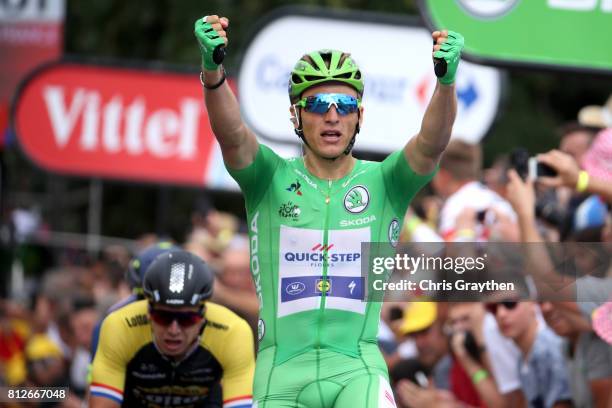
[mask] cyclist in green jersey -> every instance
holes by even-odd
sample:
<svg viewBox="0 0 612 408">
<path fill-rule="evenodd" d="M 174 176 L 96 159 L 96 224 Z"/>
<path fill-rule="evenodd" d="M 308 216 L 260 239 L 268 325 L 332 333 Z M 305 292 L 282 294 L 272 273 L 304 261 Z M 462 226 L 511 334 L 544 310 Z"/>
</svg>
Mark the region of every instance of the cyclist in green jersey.
<svg viewBox="0 0 612 408">
<path fill-rule="evenodd" d="M 397 243 L 402 219 L 411 199 L 434 175 L 439 159 L 449 140 L 456 112 L 455 76 L 463 43 L 462 35 L 445 31 L 433 32 L 433 57 L 446 64 L 446 73 L 440 72 L 437 85 L 423 119 L 420 131 L 403 149 L 392 154 L 380 163 L 358 160 L 352 156 L 351 151 L 364 116 L 361 103 L 364 87 L 361 71 L 349 54 L 334 50 L 321 50 L 306 54 L 298 61 L 289 78 L 290 114 L 295 131 L 304 144 L 304 157 L 283 159 L 261 143 L 241 119 L 238 102 L 225 80 L 225 73 L 214 50 L 227 45 L 228 18 L 213 15 L 198 19 L 194 26 L 202 57 L 202 77 L 206 107 L 228 171 L 238 183 L 245 197 L 251 250 L 251 270 L 260 304 L 258 331 L 259 343 L 254 386 L 254 404 L 260 408 L 296 407 L 345 408 L 395 407 L 388 381 L 387 369 L 377 345 L 380 302 L 364 302 L 365 284 L 361 274 L 361 242 Z"/>
</svg>

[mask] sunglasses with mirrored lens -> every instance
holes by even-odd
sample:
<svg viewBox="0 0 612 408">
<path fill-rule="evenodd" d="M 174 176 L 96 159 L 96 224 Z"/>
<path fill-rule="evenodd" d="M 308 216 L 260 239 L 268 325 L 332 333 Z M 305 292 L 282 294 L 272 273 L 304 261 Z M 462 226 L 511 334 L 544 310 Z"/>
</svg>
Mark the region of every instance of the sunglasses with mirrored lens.
<svg viewBox="0 0 612 408">
<path fill-rule="evenodd" d="M 149 313 L 153 321 L 158 324 L 164 326 L 169 326 L 176 320 L 178 324 L 182 327 L 189 327 L 200 322 L 202 320 L 203 316 L 202 312 L 179 312 L 162 310 L 151 308 L 149 308 Z"/>
<path fill-rule="evenodd" d="M 296 105 L 303 108 L 307 112 L 321 114 L 327 113 L 333 104 L 339 115 L 346 115 L 357 112 L 361 101 L 351 95 L 335 93 L 322 93 L 307 97 L 306 97 L 297 102 Z"/>
<path fill-rule="evenodd" d="M 515 309 L 519 302 L 515 301 L 507 300 L 505 301 L 498 302 L 492 303 L 488 303 L 486 304 L 486 308 L 491 314 L 496 315 L 499 305 L 503 306 L 506 310 L 511 310 Z"/>
</svg>

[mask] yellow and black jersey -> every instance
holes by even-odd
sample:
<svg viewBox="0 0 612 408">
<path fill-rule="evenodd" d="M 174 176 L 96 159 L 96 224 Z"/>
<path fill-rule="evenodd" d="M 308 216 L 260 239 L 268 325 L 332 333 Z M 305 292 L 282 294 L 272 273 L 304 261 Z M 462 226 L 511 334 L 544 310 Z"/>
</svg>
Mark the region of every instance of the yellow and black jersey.
<svg viewBox="0 0 612 408">
<path fill-rule="evenodd" d="M 198 346 L 183 361 L 175 362 L 164 357 L 155 346 L 147 312 L 148 302 L 143 300 L 128 305 L 110 314 L 104 319 L 92 369 L 91 395 L 109 398 L 127 407 L 192 407 L 215 406 L 215 399 L 222 399 L 224 408 L 238 408 L 251 407 L 254 365 L 253 334 L 247 323 L 227 308 L 210 302 L 206 303 L 205 317 L 206 321 Z"/>
</svg>

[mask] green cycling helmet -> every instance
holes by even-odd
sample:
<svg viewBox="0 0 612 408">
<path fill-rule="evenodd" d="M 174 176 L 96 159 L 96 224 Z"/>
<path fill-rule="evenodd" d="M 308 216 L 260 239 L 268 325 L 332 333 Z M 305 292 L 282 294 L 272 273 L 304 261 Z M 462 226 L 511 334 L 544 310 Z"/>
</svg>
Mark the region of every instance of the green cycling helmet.
<svg viewBox="0 0 612 408">
<path fill-rule="evenodd" d="M 348 53 L 336 50 L 323 49 L 306 54 L 297 62 L 291 73 L 289 81 L 289 95 L 290 99 L 293 104 L 299 100 L 301 95 L 306 89 L 319 84 L 327 82 L 337 82 L 346 84 L 356 89 L 360 96 L 364 93 L 364 82 L 358 66 Z"/>
</svg>

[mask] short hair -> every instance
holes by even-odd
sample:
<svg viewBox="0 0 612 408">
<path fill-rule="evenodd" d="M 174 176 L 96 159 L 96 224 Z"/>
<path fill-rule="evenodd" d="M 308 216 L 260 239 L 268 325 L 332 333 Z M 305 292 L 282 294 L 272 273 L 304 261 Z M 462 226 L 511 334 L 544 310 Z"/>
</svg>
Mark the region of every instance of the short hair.
<svg viewBox="0 0 612 408">
<path fill-rule="evenodd" d="M 556 133 L 559 139 L 563 139 L 569 135 L 573 133 L 579 132 L 583 132 L 589 134 L 592 141 L 597 133 L 598 133 L 599 129 L 594 127 L 583 125 L 575 121 L 571 121 L 573 122 L 568 122 L 563 124 L 556 129 Z"/>
<path fill-rule="evenodd" d="M 440 168 L 449 171 L 455 179 L 463 181 L 479 179 L 482 166 L 482 151 L 480 145 L 467 143 L 463 141 L 454 139 L 449 143 L 441 158 L 440 164 Z"/>
</svg>

